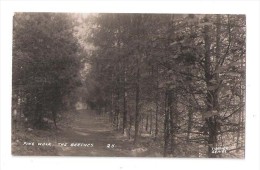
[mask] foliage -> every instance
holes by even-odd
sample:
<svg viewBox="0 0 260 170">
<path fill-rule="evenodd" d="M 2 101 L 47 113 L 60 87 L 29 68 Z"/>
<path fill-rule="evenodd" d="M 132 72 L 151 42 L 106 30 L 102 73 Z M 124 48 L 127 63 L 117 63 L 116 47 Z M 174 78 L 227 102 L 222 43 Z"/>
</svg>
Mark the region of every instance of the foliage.
<svg viewBox="0 0 260 170">
<path fill-rule="evenodd" d="M 238 15 L 179 15 L 131 14 L 97 14 L 92 22 L 93 27 L 87 42 L 91 42 L 95 48 L 89 56 L 91 68 L 87 80 L 91 82 L 86 87 L 90 89 L 96 89 L 88 96 L 88 102 L 108 112 L 117 129 L 128 129 L 131 138 L 132 119 L 135 122 L 134 137 L 136 143 L 144 125 L 156 139 L 160 136 L 160 140 L 164 143 L 164 155 L 178 155 L 180 151 L 179 145 L 184 142 L 188 145 L 192 142 L 209 147 L 205 154 L 209 157 L 216 157 L 222 155 L 212 153 L 213 148 L 228 146 L 232 152 L 244 148 L 244 118 L 245 64 L 245 17 Z M 142 123 L 146 121 L 146 126 Z"/>
<path fill-rule="evenodd" d="M 57 114 L 62 107 L 66 106 L 66 98 L 75 87 L 79 86 L 80 81 L 78 77 L 78 72 L 80 68 L 80 60 L 79 49 L 76 38 L 74 37 L 73 32 L 74 24 L 71 17 L 65 14 L 43 13 L 17 13 L 14 15 L 13 44 L 13 109 L 20 110 L 20 118 L 24 116 L 24 118 L 28 124 L 38 127 L 42 126 L 43 118 L 48 118 L 53 120 L 56 127 L 56 120 Z"/>
</svg>

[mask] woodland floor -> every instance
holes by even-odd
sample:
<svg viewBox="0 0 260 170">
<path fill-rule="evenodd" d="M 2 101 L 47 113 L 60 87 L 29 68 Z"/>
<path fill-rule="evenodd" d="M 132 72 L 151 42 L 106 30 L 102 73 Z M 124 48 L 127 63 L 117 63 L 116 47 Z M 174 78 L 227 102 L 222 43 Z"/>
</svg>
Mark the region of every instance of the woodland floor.
<svg viewBox="0 0 260 170">
<path fill-rule="evenodd" d="M 114 157 L 112 156 L 121 157 L 161 157 L 160 148 L 158 147 L 154 147 L 151 143 L 149 144 L 145 138 L 140 138 L 139 145 L 133 146 L 133 140 L 129 139 L 121 133 L 113 129 L 113 128 L 109 122 L 108 117 L 103 115 L 96 115 L 93 111 L 87 110 L 82 110 L 80 111 L 76 111 L 72 114 L 76 114 L 75 115 L 71 122 L 66 126 L 60 127 L 60 130 L 52 130 L 44 131 L 36 130 L 21 132 L 17 132 L 13 140 L 12 147 L 12 151 L 13 155 L 28 155 L 57 156 L 55 155 L 64 156 L 91 156 Z M 51 146 L 39 146 L 39 143 L 51 143 Z M 24 142 L 34 142 L 34 146 L 28 145 Z"/>
</svg>

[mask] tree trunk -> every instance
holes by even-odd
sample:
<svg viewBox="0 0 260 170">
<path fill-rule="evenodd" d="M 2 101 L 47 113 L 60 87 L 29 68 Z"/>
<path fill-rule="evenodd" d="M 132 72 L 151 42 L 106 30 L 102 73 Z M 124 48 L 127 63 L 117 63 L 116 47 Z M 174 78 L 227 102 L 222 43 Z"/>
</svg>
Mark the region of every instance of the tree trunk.
<svg viewBox="0 0 260 170">
<path fill-rule="evenodd" d="M 126 82 L 127 80 L 126 75 L 125 60 L 124 62 L 124 80 L 123 87 L 124 85 L 123 90 L 124 90 L 123 94 L 124 92 L 123 105 L 123 131 L 122 131 L 124 135 L 126 133 L 127 125 L 127 97 Z"/>
<path fill-rule="evenodd" d="M 114 98 L 113 100 L 114 97 L 113 90 L 111 90 L 111 97 L 110 102 L 111 100 L 110 107 L 110 112 L 109 119 L 112 125 L 113 122 L 114 110 Z"/>
<path fill-rule="evenodd" d="M 153 130 L 152 132 L 153 126 L 153 115 L 151 113 L 150 118 L 150 132 L 149 132 L 152 136 Z"/>
<path fill-rule="evenodd" d="M 128 134 L 128 138 L 130 141 L 131 137 L 131 133 L 133 122 L 133 116 L 131 115 L 129 115 L 129 121 Z"/>
<path fill-rule="evenodd" d="M 243 118 L 244 120 L 243 116 L 243 112 L 241 110 L 239 113 L 238 128 L 236 143 L 236 148 L 240 148 L 239 147 L 239 142 L 241 135 L 241 130 L 243 127 Z M 243 87 L 242 82 L 240 82 L 240 87 L 239 85 L 240 90 L 239 88 L 240 96 L 244 96 L 243 95 L 243 91 L 242 89 Z M 240 66 L 241 68 L 239 69 L 243 69 L 243 57 L 241 60 Z M 245 102 L 242 100 L 245 100 L 241 97 L 240 98 L 240 103 L 241 103 Z M 240 151 L 237 149 L 236 152 Z"/>
<path fill-rule="evenodd" d="M 177 107 L 176 98 L 176 94 L 173 89 L 170 89 L 168 92 L 168 103 L 169 111 L 168 109 L 169 115 L 169 134 L 170 148 L 170 152 L 173 156 L 175 153 L 176 141 L 176 136 L 178 125 L 178 119 Z"/>
<path fill-rule="evenodd" d="M 57 109 L 55 107 L 52 111 L 52 117 L 54 124 L 55 128 L 58 129 L 56 121 L 57 113 Z"/>
<path fill-rule="evenodd" d="M 165 109 L 164 107 L 165 112 L 164 127 L 164 154 L 163 154 L 165 158 L 168 154 L 168 150 L 169 138 L 169 122 L 168 118 L 169 120 L 168 116 L 169 118 L 168 109 L 168 104 L 167 106 L 168 96 L 166 91 L 165 94 Z"/>
<path fill-rule="evenodd" d="M 173 111 L 175 110 L 173 102 L 173 95 L 174 95 L 172 90 L 167 90 L 165 94 L 165 112 L 164 129 L 164 156 L 167 156 L 169 153 L 173 155 L 175 150 L 175 138 L 174 140 L 175 134 L 175 130 L 173 122 Z"/>
<path fill-rule="evenodd" d="M 135 129 L 134 144 L 136 144 L 138 139 L 139 130 L 140 116 L 139 107 L 140 93 L 139 95 L 140 91 L 139 83 L 140 79 L 139 81 L 140 77 L 140 75 L 139 60 L 137 55 L 136 60 L 136 65 L 137 69 L 136 78 L 136 97 L 135 101 L 136 105 L 135 112 Z"/>
<path fill-rule="evenodd" d="M 136 146 L 138 139 L 139 132 L 140 116 L 140 82 L 140 58 L 142 53 L 141 49 L 140 44 L 138 44 L 137 49 L 136 58 L 135 56 L 136 64 L 135 62 L 137 70 L 136 73 L 136 82 L 135 87 L 136 95 L 135 104 L 136 102 L 135 115 L 135 132 L 134 143 Z M 136 28 L 136 38 L 140 40 L 141 38 L 141 34 L 140 29 L 139 27 L 142 22 L 142 14 L 136 16 L 134 25 Z"/>
<path fill-rule="evenodd" d="M 186 138 L 188 144 L 190 141 L 190 135 L 192 127 L 192 123 L 193 113 L 191 107 L 189 107 L 188 110 L 188 125 L 187 136 L 187 140 Z"/>
<path fill-rule="evenodd" d="M 148 132 L 149 119 L 149 115 L 147 113 L 146 118 L 146 120 L 145 131 Z"/>
<path fill-rule="evenodd" d="M 117 130 L 118 130 L 119 122 L 119 89 L 117 89 L 117 93 L 116 100 L 115 109 L 114 122 L 116 123 L 114 123 Z"/>
<path fill-rule="evenodd" d="M 116 102 L 115 100 L 116 104 L 115 102 L 116 107 L 115 109 L 116 125 L 116 129 L 119 130 L 119 123 L 120 119 L 119 121 L 120 117 L 119 118 L 120 114 L 120 81 L 121 83 L 120 78 L 120 57 L 118 54 L 117 58 L 116 71 L 117 71 L 116 76 Z M 117 43 L 120 44 L 119 39 Z"/>
<path fill-rule="evenodd" d="M 205 66 L 204 64 L 205 79 L 207 87 L 206 100 L 207 108 L 207 112 L 219 111 L 218 110 L 218 94 L 217 90 L 209 90 L 209 86 L 210 87 L 217 85 L 211 82 L 217 82 L 217 77 L 214 77 L 211 71 L 211 67 L 212 67 L 211 63 L 210 44 L 209 27 L 207 24 L 204 28 L 204 32 L 205 34 L 204 38 L 205 44 Z M 213 158 L 217 156 L 213 152 L 213 148 L 215 148 L 217 143 L 217 135 L 218 125 L 216 120 L 217 116 L 214 115 L 209 117 L 205 119 L 208 129 L 208 157 Z M 208 19 L 206 15 L 205 20 L 205 22 L 208 22 Z"/>
<path fill-rule="evenodd" d="M 157 140 L 158 134 L 158 120 L 159 104 L 159 68 L 157 63 L 156 74 L 156 106 L 155 121 L 155 140 Z"/>
</svg>

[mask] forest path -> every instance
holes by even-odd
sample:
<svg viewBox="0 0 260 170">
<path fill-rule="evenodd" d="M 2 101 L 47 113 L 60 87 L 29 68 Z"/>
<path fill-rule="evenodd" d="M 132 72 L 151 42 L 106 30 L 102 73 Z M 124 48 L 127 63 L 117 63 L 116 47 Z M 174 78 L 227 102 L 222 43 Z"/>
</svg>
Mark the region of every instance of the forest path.
<svg viewBox="0 0 260 170">
<path fill-rule="evenodd" d="M 118 132 L 114 130 L 109 122 L 108 117 L 103 115 L 98 115 L 90 110 L 81 110 L 77 111 L 75 120 L 71 124 L 71 128 L 62 131 L 60 135 L 59 144 L 57 147 L 58 155 L 63 156 L 118 156 L 116 157 L 125 156 L 142 156 L 137 153 L 133 149 L 132 151 L 133 145 L 128 139 Z M 67 143 L 66 147 L 63 143 Z"/>
</svg>

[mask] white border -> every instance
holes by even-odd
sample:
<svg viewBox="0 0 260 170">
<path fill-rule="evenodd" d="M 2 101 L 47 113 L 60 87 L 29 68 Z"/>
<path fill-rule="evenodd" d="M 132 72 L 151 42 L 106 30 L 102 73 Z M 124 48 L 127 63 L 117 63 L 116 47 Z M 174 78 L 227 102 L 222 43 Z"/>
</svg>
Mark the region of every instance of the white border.
<svg viewBox="0 0 260 170">
<path fill-rule="evenodd" d="M 249 168 L 253 170 L 259 170 L 260 166 L 259 147 L 260 143 L 259 136 L 259 124 L 260 102 L 259 97 L 260 92 L 259 75 L 260 71 L 259 48 L 260 47 L 259 38 L 260 5 L 260 1 L 216 1 L 212 0 L 206 1 L 197 1 L 193 0 L 189 1 L 122 1 L 33 1 L 12 1 L 1 1 L 1 35 L 0 33 L 1 41 L 1 99 L 1 141 L 0 145 L 1 156 L 0 161 L 2 170 L 19 169 L 33 170 L 37 167 L 37 170 L 58 169 L 118 169 L 122 170 L 135 169 L 170 169 L 174 168 L 181 169 L 191 169 L 210 170 L 228 169 L 243 170 Z M 147 158 L 100 158 L 78 157 L 11 157 L 11 119 L 10 115 L 11 101 L 11 79 L 12 25 L 12 16 L 14 12 L 24 12 L 82 12 L 87 13 L 96 12 L 112 12 L 125 13 L 129 12 L 134 13 L 142 12 L 149 13 L 215 13 L 246 14 L 247 18 L 247 72 L 246 119 L 246 156 L 245 160 L 237 160 L 227 159 L 223 160 L 199 159 Z"/>
</svg>

